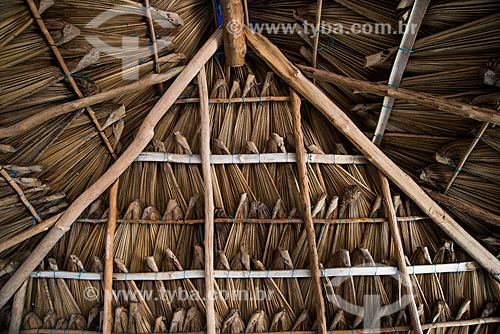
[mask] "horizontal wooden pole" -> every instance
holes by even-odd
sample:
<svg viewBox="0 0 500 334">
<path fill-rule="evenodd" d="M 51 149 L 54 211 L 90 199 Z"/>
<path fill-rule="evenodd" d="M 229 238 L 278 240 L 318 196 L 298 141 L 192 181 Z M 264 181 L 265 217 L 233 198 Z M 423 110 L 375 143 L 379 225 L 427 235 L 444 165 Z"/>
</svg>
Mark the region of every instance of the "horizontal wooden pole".
<svg viewBox="0 0 500 334">
<path fill-rule="evenodd" d="M 182 71 L 184 67 L 180 66 L 171 69 L 162 74 L 153 74 L 146 77 L 131 84 L 120 87 L 94 95 L 77 100 L 61 104 L 48 108 L 43 111 L 38 113 L 12 125 L 0 129 L 0 138 L 7 138 L 19 135 L 40 125 L 47 122 L 52 119 L 70 112 L 109 100 L 117 96 L 137 91 L 146 87 L 170 80 L 176 76 Z"/>
<path fill-rule="evenodd" d="M 363 92 L 383 96 L 393 97 L 400 100 L 417 104 L 456 115 L 494 124 L 500 124 L 500 113 L 495 110 L 467 104 L 426 93 L 416 92 L 411 90 L 375 83 L 355 79 L 347 77 L 330 72 L 316 69 L 307 66 L 296 65 L 303 71 L 306 76 Z"/>
<path fill-rule="evenodd" d="M 213 223 L 225 223 L 266 224 L 303 224 L 303 218 L 267 219 L 244 218 L 216 218 Z M 205 219 L 184 220 L 142 220 L 122 219 L 118 219 L 118 224 L 125 224 L 164 225 L 190 225 L 205 224 Z M 318 224 L 336 224 L 340 225 L 345 224 L 363 223 L 370 224 L 379 224 L 387 222 L 387 218 L 372 218 L 369 217 L 365 218 L 328 219 L 313 219 L 313 223 Z M 77 223 L 90 224 L 97 224 L 106 223 L 109 219 L 93 219 L 81 218 L 76 220 Z M 418 221 L 427 220 L 430 218 L 423 216 L 410 216 L 406 217 L 397 217 L 398 222 Z"/>
<path fill-rule="evenodd" d="M 223 104 L 242 103 L 244 104 L 249 103 L 253 103 L 276 102 L 290 102 L 290 96 L 262 96 L 262 97 L 230 98 L 222 99 L 224 98 L 213 98 L 209 99 L 209 104 Z M 182 97 L 176 100 L 175 104 L 180 104 L 199 103 L 200 99 L 198 98 Z"/>
<path fill-rule="evenodd" d="M 296 163 L 296 153 L 264 153 L 262 154 L 249 154 L 227 155 L 210 155 L 210 163 L 214 165 L 225 164 L 257 164 L 280 163 Z M 166 162 L 188 164 L 201 164 L 200 155 L 178 154 L 150 152 L 143 152 L 136 158 L 135 162 Z M 307 162 L 321 164 L 345 165 L 360 164 L 368 164 L 368 160 L 363 155 L 346 155 L 324 154 L 307 154 Z"/>
<path fill-rule="evenodd" d="M 448 322 L 422 324 L 422 329 L 426 330 L 431 329 L 448 328 L 470 326 L 500 323 L 500 317 L 490 317 L 488 318 L 482 318 L 463 320 L 450 321 Z M 369 334 L 388 333 L 407 332 L 412 330 L 412 326 L 395 326 L 397 327 L 377 328 L 354 329 L 344 330 L 329 330 L 328 334 Z M 30 330 L 23 330 L 19 332 L 22 334 L 82 334 L 82 330 L 64 330 L 42 329 L 34 329 Z M 255 334 L 313 334 L 317 331 L 287 331 L 283 332 L 270 332 L 252 333 Z M 204 332 L 183 332 L 181 333 L 169 333 L 172 334 L 207 334 Z M 85 334 L 100 334 L 103 332 L 93 331 L 87 331 L 86 329 Z M 230 334 L 242 334 L 240 333 L 227 333 Z M 164 334 L 162 333 L 150 333 L 153 334 Z M 115 334 L 124 334 L 122 333 L 112 333 Z"/>
<path fill-rule="evenodd" d="M 297 269 L 293 270 L 278 270 L 256 271 L 238 271 L 214 270 L 214 278 L 233 278 L 244 279 L 253 278 L 257 279 L 274 278 L 311 278 L 311 271 L 308 269 Z M 129 280 L 140 281 L 197 279 L 204 279 L 204 270 L 183 270 L 185 271 L 136 273 L 113 273 L 113 280 L 120 281 Z M 330 269 L 319 270 L 322 277 L 376 276 L 390 276 L 397 275 L 399 271 L 398 267 L 386 266 L 378 266 L 375 267 L 328 268 Z M 479 266 L 474 262 L 462 262 L 458 263 L 408 266 L 407 269 L 411 275 L 442 273 L 449 273 L 475 271 Z M 30 278 L 48 278 L 65 279 L 88 280 L 102 280 L 102 273 L 55 271 L 39 271 L 31 273 Z"/>
</svg>

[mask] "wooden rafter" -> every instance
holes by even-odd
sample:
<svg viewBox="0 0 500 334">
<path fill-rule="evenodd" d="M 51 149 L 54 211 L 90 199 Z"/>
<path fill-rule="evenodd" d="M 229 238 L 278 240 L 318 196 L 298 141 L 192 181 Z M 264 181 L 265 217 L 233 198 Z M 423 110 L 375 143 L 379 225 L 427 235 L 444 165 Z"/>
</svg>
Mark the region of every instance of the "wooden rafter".
<svg viewBox="0 0 500 334">
<path fill-rule="evenodd" d="M 204 266 L 204 274 L 206 294 L 205 298 L 206 314 L 207 334 L 216 334 L 216 321 L 214 299 L 215 295 L 214 264 L 214 232 L 215 228 L 214 221 L 214 200 L 212 176 L 210 160 L 210 112 L 208 102 L 208 88 L 205 67 L 203 66 L 198 75 L 198 83 L 200 98 L 201 140 L 200 145 L 203 180 L 204 182 L 204 197 L 205 201 L 204 218 L 204 247 L 205 253 Z"/>
<path fill-rule="evenodd" d="M 103 333 L 108 334 L 112 333 L 112 326 L 113 314 L 112 309 L 113 287 L 113 274 L 114 252 L 114 242 L 117 218 L 117 200 L 118 194 L 119 182 L 117 179 L 110 189 L 109 198 L 109 218 L 107 224 L 105 244 L 104 269 L 103 285 L 104 291 L 104 295 L 103 302 L 104 306 L 103 327 Z"/>
<path fill-rule="evenodd" d="M 321 281 L 319 267 L 319 260 L 316 242 L 316 238 L 312 216 L 309 186 L 309 181 L 307 173 L 306 151 L 304 145 L 304 136 L 302 131 L 300 110 L 301 106 L 301 101 L 299 96 L 294 90 L 290 89 L 291 95 L 291 103 L 292 115 L 296 148 L 298 177 L 300 193 L 300 201 L 304 211 L 304 221 L 308 244 L 308 254 L 310 263 L 310 267 L 312 279 L 312 286 L 315 298 L 316 306 L 315 304 L 317 318 L 318 332 L 323 334 L 326 333 L 326 325 L 325 304 L 321 287 Z"/>
<path fill-rule="evenodd" d="M 176 76 L 182 71 L 184 67 L 175 67 L 162 74 L 151 75 L 135 82 L 131 84 L 77 100 L 65 103 L 51 107 L 35 115 L 29 117 L 19 122 L 4 128 L 0 128 L 0 139 L 19 135 L 44 123 L 54 118 L 79 109 L 95 104 L 109 100 L 115 97 L 141 89 L 145 87 L 151 86 L 160 82 L 164 82 L 171 79 Z"/>
<path fill-rule="evenodd" d="M 418 311 L 414 296 L 412 282 L 409 271 L 406 265 L 405 256 L 399 227 L 393 201 L 392 200 L 389 183 L 386 177 L 381 173 L 379 173 L 381 182 L 382 194 L 384 202 L 385 211 L 388 219 L 391 233 L 391 237 L 395 247 L 395 252 L 398 268 L 401 273 L 402 284 L 405 290 L 406 295 L 405 297 L 409 299 L 409 304 L 408 304 L 412 327 L 415 333 L 420 334 L 424 334 L 420 323 Z"/>
</svg>

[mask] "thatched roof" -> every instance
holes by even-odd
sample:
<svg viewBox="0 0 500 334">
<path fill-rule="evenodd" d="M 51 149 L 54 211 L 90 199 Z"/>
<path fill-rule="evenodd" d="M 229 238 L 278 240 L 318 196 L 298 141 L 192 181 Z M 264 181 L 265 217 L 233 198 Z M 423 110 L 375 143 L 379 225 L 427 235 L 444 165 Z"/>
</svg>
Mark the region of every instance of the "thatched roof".
<svg viewBox="0 0 500 334">
<path fill-rule="evenodd" d="M 0 329 L 26 333 L 106 332 L 121 333 L 227 333 L 300 332 L 367 333 L 370 326 L 377 332 L 496 333 L 500 330 L 500 228 L 500 133 L 497 128 L 500 97 L 500 4 L 499 0 L 369 1 L 158 0 L 138 2 L 127 0 L 88 1 L 84 0 L 0 0 L 0 199 Z M 254 30 L 264 27 L 261 35 L 243 27 L 230 33 L 229 18 L 244 16 Z M 391 33 L 346 31 L 355 27 L 373 28 L 382 23 Z M 276 31 L 265 29 L 265 24 L 281 24 Z M 217 294 L 213 302 L 205 298 L 211 291 Z"/>
</svg>

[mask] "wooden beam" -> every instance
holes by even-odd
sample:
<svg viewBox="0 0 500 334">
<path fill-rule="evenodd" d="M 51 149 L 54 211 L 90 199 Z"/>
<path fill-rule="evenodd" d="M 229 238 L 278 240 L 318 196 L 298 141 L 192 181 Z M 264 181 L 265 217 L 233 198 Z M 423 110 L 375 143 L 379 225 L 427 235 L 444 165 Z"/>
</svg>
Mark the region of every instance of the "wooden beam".
<svg viewBox="0 0 500 334">
<path fill-rule="evenodd" d="M 243 8 L 241 0 L 221 0 L 222 19 L 224 47 L 225 53 L 225 61 L 228 66 L 235 67 L 243 66 L 245 64 L 246 46 L 244 27 L 244 17 Z"/>
<path fill-rule="evenodd" d="M 71 72 L 65 62 L 56 44 L 46 26 L 33 0 L 26 0 L 31 11 L 41 31 L 54 54 L 63 72 L 77 96 L 81 99 L 85 97 L 77 85 L 74 79 L 71 75 Z M 114 149 L 102 128 L 96 116 L 94 111 L 89 107 L 85 108 L 85 109 L 94 125 L 107 149 L 113 158 L 116 160 L 119 157 L 115 154 Z"/>
<path fill-rule="evenodd" d="M 119 184 L 119 180 L 116 180 L 114 184 L 111 186 L 109 194 L 109 216 L 107 224 L 105 246 L 103 288 L 104 292 L 103 305 L 104 303 L 103 328 L 103 334 L 112 334 L 113 314 L 112 304 L 113 294 L 113 276 L 114 254 L 114 242 L 118 212 L 117 211 L 117 201 Z"/>
<path fill-rule="evenodd" d="M 133 141 L 114 164 L 93 184 L 72 203 L 54 226 L 37 246 L 30 255 L 0 290 L 0 309 L 4 306 L 24 281 L 49 252 L 58 241 L 70 228 L 72 224 L 84 210 L 104 192 L 133 162 L 154 137 L 154 128 L 163 116 L 167 112 L 174 102 L 194 78 L 205 63 L 210 59 L 217 49 L 222 39 L 222 33 L 220 29 L 211 36 L 169 88 L 145 118 Z"/>
<path fill-rule="evenodd" d="M 0 138 L 7 138 L 19 135 L 40 125 L 54 118 L 88 106 L 109 100 L 115 97 L 142 89 L 171 79 L 181 73 L 184 67 L 175 67 L 162 74 L 151 75 L 146 77 L 131 84 L 127 85 L 74 101 L 68 102 L 48 108 L 43 111 L 14 124 L 0 129 Z"/>
<path fill-rule="evenodd" d="M 319 267 L 319 261 L 314 226 L 312 218 L 309 186 L 309 182 L 307 174 L 306 153 L 304 145 L 304 138 L 301 125 L 301 114 L 300 116 L 301 101 L 299 96 L 294 90 L 290 89 L 291 97 L 291 104 L 295 141 L 296 145 L 297 165 L 300 194 L 300 201 L 304 211 L 304 220 L 308 243 L 308 254 L 312 279 L 312 286 L 315 298 L 316 318 L 319 333 L 326 334 L 326 325 L 325 304 L 321 288 L 321 281 Z"/>
<path fill-rule="evenodd" d="M 500 261 L 488 251 L 423 191 L 418 184 L 391 160 L 375 145 L 365 136 L 347 115 L 320 90 L 305 77 L 300 70 L 291 63 L 280 51 L 276 46 L 260 34 L 247 30 L 246 34 L 248 43 L 265 62 L 292 87 L 323 113 L 328 120 L 342 133 L 367 157 L 371 163 L 377 167 L 403 191 L 447 234 L 472 257 L 482 265 L 486 270 L 494 275 L 495 279 L 500 280 Z"/>
<path fill-rule="evenodd" d="M 420 27 L 429 4 L 431 0 L 415 0 L 405 31 L 403 35 L 397 55 L 390 74 L 388 85 L 392 87 L 399 87 L 410 56 Z M 393 106 L 394 106 L 395 98 L 390 96 L 385 96 L 383 102 L 381 111 L 374 135 L 373 141 L 376 145 L 380 145 L 388 123 Z"/>
<path fill-rule="evenodd" d="M 390 96 L 403 101 L 413 103 L 456 115 L 473 119 L 485 122 L 490 122 L 496 124 L 500 124 L 500 113 L 495 110 L 471 105 L 436 96 L 430 94 L 417 92 L 410 90 L 383 85 L 350 78 L 326 71 L 315 69 L 305 66 L 297 65 L 303 71 L 306 76 L 314 78 L 363 92 L 383 96 Z"/>
<path fill-rule="evenodd" d="M 386 177 L 380 172 L 380 178 L 385 210 L 389 224 L 392 238 L 395 248 L 395 253 L 397 262 L 401 275 L 402 285 L 406 293 L 405 298 L 408 298 L 409 302 L 408 306 L 412 325 L 415 333 L 420 334 L 424 334 L 420 323 L 418 311 L 414 296 L 412 282 L 409 271 L 406 265 L 405 256 L 398 222 L 391 194 L 389 183 Z"/>
<path fill-rule="evenodd" d="M 207 334 L 216 334 L 216 320 L 214 298 L 215 298 L 214 279 L 214 232 L 215 228 L 214 219 L 214 199 L 212 177 L 210 158 L 210 134 L 211 130 L 210 125 L 210 109 L 208 103 L 209 96 L 207 82 L 205 67 L 202 67 L 198 75 L 198 83 L 200 98 L 200 112 L 201 128 L 200 151 L 204 184 L 205 214 L 204 239 L 204 246 L 205 254 L 204 269 L 206 296 L 205 295 Z"/>
<path fill-rule="evenodd" d="M 23 318 L 24 314 L 25 299 L 27 291 L 28 281 L 27 279 L 17 292 L 14 297 L 11 314 L 11 318 L 9 328 L 9 334 L 16 334 L 20 333 Z"/>
<path fill-rule="evenodd" d="M 471 216 L 500 227 L 500 216 L 493 213 L 489 211 L 469 203 L 461 199 L 440 193 L 429 189 L 423 188 L 435 201 L 449 207 L 467 214 Z"/>
</svg>

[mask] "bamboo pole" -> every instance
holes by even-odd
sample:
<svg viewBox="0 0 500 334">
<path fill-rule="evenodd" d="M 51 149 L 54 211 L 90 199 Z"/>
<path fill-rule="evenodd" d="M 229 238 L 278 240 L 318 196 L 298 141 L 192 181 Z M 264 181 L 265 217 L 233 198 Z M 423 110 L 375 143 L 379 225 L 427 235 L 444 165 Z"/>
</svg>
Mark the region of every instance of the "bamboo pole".
<svg viewBox="0 0 500 334">
<path fill-rule="evenodd" d="M 74 79 L 71 75 L 71 72 L 67 66 L 56 44 L 46 26 L 33 0 L 26 0 L 31 11 L 38 25 L 49 45 L 62 69 L 64 74 L 67 78 L 71 86 L 77 95 L 81 99 L 85 97 L 78 87 Z M 90 107 L 86 107 L 85 109 L 96 128 L 103 142 L 110 153 L 115 160 L 118 158 L 110 142 L 102 128 L 94 112 Z"/>
<path fill-rule="evenodd" d="M 432 329 L 437 329 L 489 324 L 500 323 L 500 317 L 492 317 L 490 318 L 480 318 L 467 320 L 451 321 L 447 322 L 423 324 L 421 328 L 425 330 Z M 390 333 L 405 332 L 413 330 L 411 326 L 394 326 L 396 327 L 376 328 L 355 329 L 343 330 L 333 330 L 327 332 L 330 334 L 367 334 Z M 42 329 L 35 329 L 31 330 L 25 330 L 21 331 L 21 334 L 81 334 L 81 330 L 64 330 Z M 255 334 L 291 334 L 290 330 L 285 332 L 270 332 L 252 333 Z M 293 334 L 313 334 L 317 331 L 293 331 Z M 182 332 L 180 333 L 169 333 L 172 334 L 204 334 L 204 332 Z M 99 334 L 102 332 L 90 331 L 85 331 L 86 334 Z M 163 334 L 161 333 L 150 333 L 153 334 Z M 240 333 L 229 333 L 232 334 L 242 334 Z M 112 333 L 115 334 L 123 334 L 121 333 Z"/>
<path fill-rule="evenodd" d="M 308 176 L 307 176 L 306 153 L 304 145 L 304 138 L 301 125 L 301 114 L 300 116 L 301 101 L 298 95 L 294 90 L 290 89 L 291 97 L 291 105 L 295 140 L 296 146 L 297 164 L 301 204 L 304 209 L 304 220 L 306 232 L 307 233 L 310 267 L 312 275 L 312 284 L 314 293 L 316 300 L 316 314 L 317 318 L 318 332 L 323 334 L 326 333 L 326 324 L 325 305 L 321 287 L 321 282 L 319 268 L 319 258 L 316 243 L 315 232 L 312 218 Z"/>
<path fill-rule="evenodd" d="M 244 28 L 244 15 L 241 0 L 221 0 L 222 19 L 225 59 L 227 66 L 236 67 L 243 66 L 245 63 L 246 47 Z"/>
<path fill-rule="evenodd" d="M 169 80 L 181 73 L 184 67 L 183 66 L 173 68 L 162 74 L 156 74 L 148 76 L 131 84 L 127 85 L 94 95 L 74 101 L 69 102 L 54 106 L 12 125 L 0 129 L 0 139 L 19 135 L 40 125 L 54 118 L 79 109 L 111 99 L 117 96 L 136 91 L 155 84 Z"/>
<path fill-rule="evenodd" d="M 149 143 L 154 135 L 154 127 L 169 109 L 177 98 L 197 74 L 204 65 L 216 51 L 222 39 L 222 34 L 221 30 L 216 30 L 181 73 L 167 91 L 152 109 L 144 120 L 133 141 L 115 163 L 93 184 L 76 199 L 68 208 L 55 225 L 33 251 L 30 255 L 0 290 L 0 309 L 4 306 L 23 282 L 43 259 L 63 235 L 68 231 L 72 224 L 83 211 L 87 207 L 94 201 L 126 170 Z"/>
<path fill-rule="evenodd" d="M 396 256 L 398 267 L 401 273 L 402 284 L 406 293 L 405 297 L 410 299 L 408 304 L 412 327 L 415 333 L 420 334 L 424 334 L 420 323 L 418 311 L 414 296 L 412 282 L 409 272 L 406 265 L 405 256 L 399 228 L 398 224 L 396 220 L 397 219 L 395 210 L 391 195 L 389 183 L 386 177 L 381 172 L 380 174 L 382 193 L 383 195 L 384 205 L 389 223 L 392 239 L 394 243 Z"/>
<path fill-rule="evenodd" d="M 438 192 L 428 189 L 424 188 L 425 191 L 436 201 L 454 209 L 461 211 L 473 217 L 480 219 L 500 227 L 500 216 L 493 213 L 477 206 L 473 205 L 458 198 L 453 197 L 449 195 L 442 194 Z"/>
<path fill-rule="evenodd" d="M 431 0 L 415 0 L 405 31 L 403 35 L 397 55 L 390 74 L 388 85 L 394 87 L 399 87 L 406 67 L 416 39 L 419 29 L 424 17 L 429 4 Z M 392 109 L 394 105 L 395 99 L 394 97 L 386 96 L 383 102 L 381 111 L 374 134 L 373 141 L 376 145 L 380 145 L 388 123 Z"/>
<path fill-rule="evenodd" d="M 487 129 L 489 125 L 489 123 L 483 123 L 483 124 L 476 135 L 472 142 L 465 153 L 458 166 L 456 167 L 454 172 L 452 176 L 448 182 L 444 190 L 444 194 L 447 194 L 453 183 L 461 171 L 467 160 L 472 152 L 479 142 L 481 138 Z"/>
<path fill-rule="evenodd" d="M 38 214 L 33 206 L 28 200 L 25 195 L 23 191 L 16 182 L 8 173 L 1 164 L 0 166 L 0 174 L 5 180 L 13 189 L 18 195 L 21 201 L 25 206 L 32 216 L 37 222 L 38 223 L 42 223 L 42 220 L 39 214 Z"/>
<path fill-rule="evenodd" d="M 308 269 L 294 269 L 292 270 L 268 270 L 262 271 L 254 270 L 250 271 L 222 270 L 214 270 L 214 278 L 255 279 L 282 278 L 311 278 L 311 271 Z M 112 278 L 116 281 L 125 281 L 129 280 L 138 281 L 147 281 L 160 280 L 164 281 L 194 279 L 203 279 L 205 276 L 205 270 L 179 270 L 168 272 L 126 273 L 114 273 Z M 345 277 L 368 276 L 392 276 L 397 275 L 399 271 L 398 267 L 386 266 L 367 267 L 362 266 L 360 267 L 333 268 L 321 269 L 321 275 L 324 277 Z M 413 275 L 444 273 L 467 272 L 474 271 L 479 268 L 476 262 L 463 262 L 459 263 L 436 264 L 430 265 L 417 265 L 406 268 Z M 30 278 L 53 278 L 87 280 L 102 280 L 104 274 L 100 273 L 84 273 L 61 271 L 39 271 L 30 273 Z"/>
<path fill-rule="evenodd" d="M 116 180 L 114 184 L 111 186 L 109 196 L 109 218 L 107 224 L 105 247 L 103 283 L 104 291 L 104 295 L 103 302 L 104 306 L 103 327 L 103 334 L 110 334 L 112 331 L 113 310 L 112 309 L 113 287 L 113 274 L 114 252 L 114 240 L 116 228 L 117 214 L 117 203 L 119 180 Z"/>
<path fill-rule="evenodd" d="M 456 115 L 473 119 L 485 122 L 490 122 L 496 124 L 500 124 L 500 114 L 495 110 L 471 105 L 435 96 L 431 94 L 417 92 L 405 89 L 378 84 L 350 78 L 326 71 L 311 68 L 306 66 L 297 65 L 307 76 L 346 87 L 363 92 L 374 94 L 381 96 L 389 96 L 403 101 L 417 104 Z"/>
<path fill-rule="evenodd" d="M 62 216 L 62 213 L 58 213 L 60 214 L 55 215 L 34 226 L 27 230 L 17 234 L 11 238 L 3 242 L 0 242 L 0 253 L 34 236 L 38 234 L 46 231 L 56 223 L 58 219 Z"/>
<path fill-rule="evenodd" d="M 206 291 L 205 301 L 206 309 L 206 322 L 207 334 L 216 334 L 216 322 L 214 298 L 214 257 L 214 231 L 215 227 L 214 222 L 214 199 L 212 178 L 210 160 L 210 112 L 208 102 L 209 97 L 205 67 L 202 67 L 198 75 L 198 83 L 200 98 L 200 103 L 201 135 L 200 148 L 204 186 L 205 209 L 204 238 L 205 259 L 204 264 L 205 287 Z"/>
<path fill-rule="evenodd" d="M 246 154 L 224 155 L 210 155 L 210 163 L 214 165 L 223 164 L 252 164 L 285 163 L 296 163 L 296 153 L 268 153 L 266 154 Z M 158 153 L 156 152 L 144 152 L 139 155 L 135 161 L 140 162 L 167 162 L 189 164 L 201 164 L 201 155 L 189 154 Z M 315 154 L 307 154 L 307 159 L 310 163 L 321 164 L 346 165 L 352 165 L 359 164 L 364 165 L 368 164 L 368 160 L 364 156 L 358 155 Z"/>
<path fill-rule="evenodd" d="M 332 124 L 342 133 L 368 158 L 370 162 L 377 167 L 403 191 L 448 235 L 472 257 L 480 263 L 486 270 L 494 275 L 495 279 L 500 280 L 500 261 L 488 251 L 437 204 L 418 185 L 361 132 L 348 116 L 319 89 L 313 84 L 281 53 L 277 47 L 261 35 L 247 30 L 246 36 L 249 44 L 264 61 L 292 87 L 321 111 Z"/>
<path fill-rule="evenodd" d="M 27 292 L 28 280 L 26 280 L 15 295 L 13 301 L 11 314 L 11 318 L 9 328 L 9 334 L 16 334 L 20 333 L 24 312 L 24 306 L 26 294 Z"/>
</svg>

